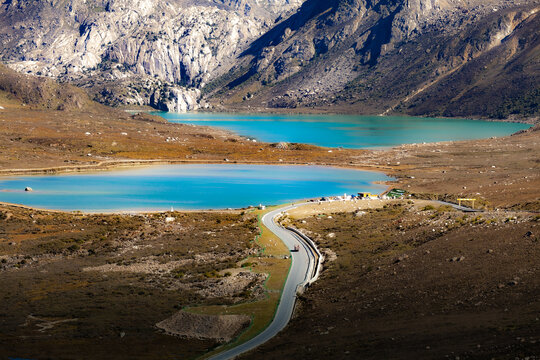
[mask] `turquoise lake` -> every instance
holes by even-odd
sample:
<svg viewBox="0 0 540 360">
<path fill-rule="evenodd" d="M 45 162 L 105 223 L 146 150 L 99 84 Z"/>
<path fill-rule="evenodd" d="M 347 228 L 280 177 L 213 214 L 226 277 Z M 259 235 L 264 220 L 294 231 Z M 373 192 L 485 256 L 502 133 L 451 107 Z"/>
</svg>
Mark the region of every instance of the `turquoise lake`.
<svg viewBox="0 0 540 360">
<path fill-rule="evenodd" d="M 90 212 L 111 211 L 129 211 L 183 209 L 211 209 L 240 208 L 250 206 L 280 204 L 308 198 L 349 194 L 364 191 L 375 193 L 381 193 L 386 187 L 382 185 L 373 184 L 374 181 L 388 181 L 392 179 L 381 173 L 316 166 L 276 166 L 254 165 L 208 165 L 167 165 L 97 173 L 0 178 L 0 201 L 42 208 L 65 210 L 78 210 Z M 25 187 L 30 187 L 35 191 L 25 192 Z"/>
<path fill-rule="evenodd" d="M 171 165 L 98 173 L 0 178 L 0 201 L 42 208 L 93 212 L 106 211 L 128 211 L 182 209 L 211 209 L 238 208 L 261 204 L 280 204 L 308 198 L 356 193 L 362 191 L 377 193 L 384 191 L 385 186 L 372 184 L 376 181 L 390 181 L 389 177 L 379 173 L 313 166 L 226 165 Z M 299 142 L 331 147 L 360 148 L 386 147 L 400 144 L 481 138 L 507 135 L 530 126 L 524 124 L 451 119 L 438 119 L 397 117 L 322 115 L 217 114 L 195 113 L 181 114 L 156 113 L 173 122 L 215 126 L 231 130 L 241 135 L 267 142 Z M 32 187 L 34 192 L 24 192 L 25 187 Z"/>
<path fill-rule="evenodd" d="M 238 114 L 208 113 L 183 113 L 153 112 L 153 114 L 161 116 L 169 121 L 189 124 L 213 126 L 230 130 L 240 135 L 266 142 L 273 143 L 281 142 L 304 143 L 328 147 L 361 148 L 373 148 L 394 146 L 400 144 L 475 139 L 509 135 L 517 131 L 529 128 L 528 124 L 483 121 L 479 120 L 424 118 L 388 116 L 317 115 Z"/>
</svg>

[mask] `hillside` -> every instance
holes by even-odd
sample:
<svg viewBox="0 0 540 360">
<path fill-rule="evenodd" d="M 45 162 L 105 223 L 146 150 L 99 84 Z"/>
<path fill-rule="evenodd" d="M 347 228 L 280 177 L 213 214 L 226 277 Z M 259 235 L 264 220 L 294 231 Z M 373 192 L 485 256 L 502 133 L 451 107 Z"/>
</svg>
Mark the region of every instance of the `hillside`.
<svg viewBox="0 0 540 360">
<path fill-rule="evenodd" d="M 17 101 L 34 108 L 42 108 L 54 110 L 69 110 L 73 109 L 82 110 L 90 107 L 92 102 L 84 91 L 74 86 L 66 85 L 61 85 L 55 82 L 45 78 L 20 74 L 0 63 L 0 90 L 6 93 L 4 96 Z M 92 104 L 99 107 L 99 103 Z"/>
<path fill-rule="evenodd" d="M 404 113 L 414 115 L 496 117 L 504 118 L 514 114 L 525 117 L 538 115 L 538 85 L 540 81 L 539 2 L 489 1 L 324 1 L 310 0 L 305 2 L 298 12 L 252 43 L 229 73 L 207 87 L 211 99 L 225 107 L 241 108 L 254 107 L 294 109 L 365 113 Z"/>
</svg>

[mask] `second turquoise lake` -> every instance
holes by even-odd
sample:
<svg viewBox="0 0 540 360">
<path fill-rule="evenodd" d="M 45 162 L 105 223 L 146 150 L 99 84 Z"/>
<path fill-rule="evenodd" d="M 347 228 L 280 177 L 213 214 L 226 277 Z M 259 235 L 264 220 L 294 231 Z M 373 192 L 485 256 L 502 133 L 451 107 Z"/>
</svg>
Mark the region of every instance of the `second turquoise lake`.
<svg viewBox="0 0 540 360">
<path fill-rule="evenodd" d="M 487 138 L 495 136 L 506 136 L 523 129 L 528 129 L 530 125 L 518 123 L 494 122 L 478 120 L 426 118 L 395 116 L 314 115 L 241 114 L 213 113 L 183 113 L 153 112 L 154 115 L 159 115 L 171 122 L 200 125 L 214 126 L 232 131 L 240 135 L 266 142 L 273 143 L 281 142 L 302 143 L 328 147 L 359 148 L 374 148 L 394 146 L 402 144 Z"/>
</svg>

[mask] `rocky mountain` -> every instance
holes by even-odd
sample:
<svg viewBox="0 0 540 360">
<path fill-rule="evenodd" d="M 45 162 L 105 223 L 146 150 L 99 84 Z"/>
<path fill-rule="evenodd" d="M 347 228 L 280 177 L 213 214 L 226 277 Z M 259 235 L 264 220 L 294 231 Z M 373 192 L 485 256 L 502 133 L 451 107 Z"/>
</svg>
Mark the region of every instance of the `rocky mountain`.
<svg viewBox="0 0 540 360">
<path fill-rule="evenodd" d="M 198 89 L 227 70 L 239 53 L 254 39 L 269 29 L 277 18 L 295 10 L 303 0 L 129 0 L 99 0 L 95 1 L 77 0 L 6 0 L 0 6 L 0 58 L 9 66 L 21 72 L 52 77 L 88 88 L 99 101 L 109 104 L 148 104 L 169 110 L 180 111 L 197 107 L 200 94 Z"/>
<path fill-rule="evenodd" d="M 210 85 L 211 96 L 225 106 L 241 108 L 263 106 L 269 108 L 318 108 L 360 113 L 404 113 L 418 115 L 499 117 L 538 115 L 538 105 L 540 98 L 540 48 L 539 44 L 540 4 L 537 0 L 528 1 L 476 0 L 338 0 L 327 1 L 307 0 L 296 13 L 270 30 L 251 44 L 230 72 Z"/>
<path fill-rule="evenodd" d="M 96 100 L 109 105 L 126 104 L 150 105 L 163 110 L 182 111 L 207 106 L 241 109 L 310 109 L 377 114 L 402 113 L 416 115 L 502 117 L 538 115 L 540 96 L 539 0 L 166 0 L 100 0 L 89 2 L 82 0 L 6 0 L 0 7 L 0 59 L 20 72 L 52 77 L 86 88 Z"/>
</svg>

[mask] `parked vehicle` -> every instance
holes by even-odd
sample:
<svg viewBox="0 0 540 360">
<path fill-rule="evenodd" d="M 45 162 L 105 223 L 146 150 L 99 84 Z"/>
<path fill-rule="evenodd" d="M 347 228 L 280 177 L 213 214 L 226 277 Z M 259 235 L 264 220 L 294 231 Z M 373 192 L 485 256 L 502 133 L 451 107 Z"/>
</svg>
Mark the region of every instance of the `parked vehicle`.
<svg viewBox="0 0 540 360">
<path fill-rule="evenodd" d="M 293 249 L 292 248 L 291 252 L 298 252 L 299 250 L 299 245 L 295 245 Z"/>
</svg>

